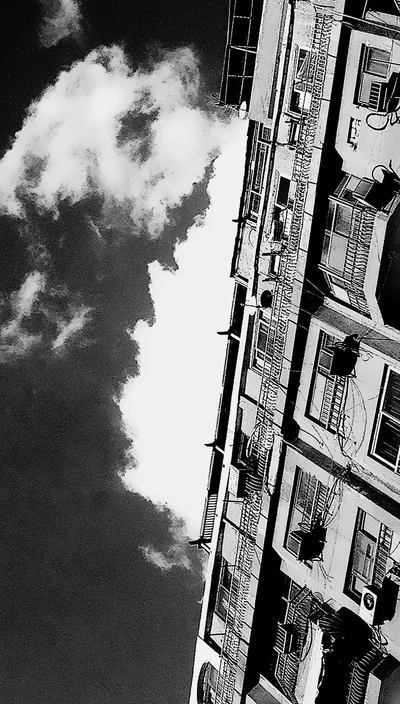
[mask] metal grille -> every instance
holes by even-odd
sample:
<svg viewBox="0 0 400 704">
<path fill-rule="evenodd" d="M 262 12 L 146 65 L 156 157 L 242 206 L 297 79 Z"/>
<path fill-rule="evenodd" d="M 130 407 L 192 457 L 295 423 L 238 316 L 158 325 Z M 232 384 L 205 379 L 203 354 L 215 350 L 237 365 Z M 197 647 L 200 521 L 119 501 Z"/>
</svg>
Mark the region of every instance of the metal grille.
<svg viewBox="0 0 400 704">
<path fill-rule="evenodd" d="M 307 636 L 308 622 L 311 610 L 314 604 L 313 594 L 307 589 L 300 593 L 299 598 L 289 602 L 286 617 L 286 625 L 289 625 L 296 629 L 297 637 L 298 640 L 296 649 L 291 652 L 281 653 L 278 658 L 275 671 L 276 676 L 282 687 L 287 697 L 293 701 L 292 696 L 296 685 L 299 667 L 301 661 L 303 645 Z"/>
<path fill-rule="evenodd" d="M 207 499 L 204 512 L 202 521 L 201 534 L 202 539 L 206 542 L 211 541 L 213 529 L 215 518 L 218 495 L 216 494 L 210 494 Z"/>
<path fill-rule="evenodd" d="M 381 85 L 379 82 L 372 82 L 371 85 L 370 89 L 369 102 L 369 107 L 376 110 L 378 109 L 380 97 Z"/>
<path fill-rule="evenodd" d="M 380 529 L 376 551 L 373 574 L 373 585 L 380 588 L 383 584 L 383 582 L 387 573 L 387 564 L 390 554 L 393 534 L 392 530 L 382 523 Z"/>
<path fill-rule="evenodd" d="M 355 662 L 352 669 L 350 682 L 346 700 L 348 704 L 364 704 L 367 688 L 369 676 L 374 667 L 382 661 L 383 657 L 382 653 L 379 648 L 373 645 L 363 658 Z"/>
<path fill-rule="evenodd" d="M 368 263 L 368 259 L 372 238 L 375 213 L 372 209 L 363 207 L 357 205 L 353 207 L 353 215 L 348 240 L 344 270 L 344 277 L 351 304 L 362 314 L 370 318 L 369 307 L 364 292 L 364 285 Z"/>
</svg>

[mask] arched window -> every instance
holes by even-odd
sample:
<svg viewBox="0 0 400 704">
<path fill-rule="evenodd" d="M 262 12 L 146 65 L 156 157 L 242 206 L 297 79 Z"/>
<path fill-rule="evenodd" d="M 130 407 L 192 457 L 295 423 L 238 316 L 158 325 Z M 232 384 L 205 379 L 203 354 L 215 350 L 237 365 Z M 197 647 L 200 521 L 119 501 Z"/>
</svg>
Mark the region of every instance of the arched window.
<svg viewBox="0 0 400 704">
<path fill-rule="evenodd" d="M 201 667 L 198 680 L 197 693 L 197 700 L 198 704 L 214 704 L 216 695 L 216 689 L 218 673 L 216 668 L 209 662 L 205 662 Z"/>
</svg>

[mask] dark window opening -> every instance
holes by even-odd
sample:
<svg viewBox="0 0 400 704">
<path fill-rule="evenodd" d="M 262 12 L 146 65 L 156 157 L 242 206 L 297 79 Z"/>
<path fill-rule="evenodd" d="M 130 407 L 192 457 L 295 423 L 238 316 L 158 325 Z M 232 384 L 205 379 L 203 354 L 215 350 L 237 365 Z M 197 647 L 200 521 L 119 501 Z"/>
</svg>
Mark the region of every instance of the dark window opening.
<svg viewBox="0 0 400 704">
<path fill-rule="evenodd" d="M 286 178 L 281 176 L 279 183 L 277 196 L 276 201 L 278 205 L 285 207 L 288 203 L 290 184 L 290 180 Z"/>
</svg>

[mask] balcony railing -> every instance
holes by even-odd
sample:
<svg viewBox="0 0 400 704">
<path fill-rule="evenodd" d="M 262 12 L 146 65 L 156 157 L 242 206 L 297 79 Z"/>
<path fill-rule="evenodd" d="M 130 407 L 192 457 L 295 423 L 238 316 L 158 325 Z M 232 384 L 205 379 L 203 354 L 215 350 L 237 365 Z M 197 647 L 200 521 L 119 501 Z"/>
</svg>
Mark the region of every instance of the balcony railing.
<svg viewBox="0 0 400 704">
<path fill-rule="evenodd" d="M 381 523 L 377 545 L 374 566 L 372 584 L 377 587 L 381 588 L 388 570 L 387 566 L 390 555 L 393 535 L 393 531 L 384 524 Z"/>
<path fill-rule="evenodd" d="M 376 213 L 372 208 L 368 208 L 364 206 L 354 205 L 353 212 L 347 246 L 343 277 L 343 283 L 348 294 L 351 305 L 363 315 L 370 318 L 370 313 L 368 303 L 364 291 L 365 282 L 369 255 L 373 233 L 374 222 Z"/>
<path fill-rule="evenodd" d="M 306 200 L 311 163 L 322 97 L 332 22 L 332 15 L 317 12 L 312 47 L 313 59 L 310 63 L 309 78 L 311 89 L 311 99 L 308 113 L 301 118 L 300 133 L 296 148 L 293 178 L 297 183 L 291 221 L 289 218 L 286 246 L 281 255 L 280 276 L 276 283 L 269 326 L 267 348 L 272 351 L 266 358 L 262 374 L 252 446 L 251 465 L 256 466 L 259 474 L 266 480 L 269 453 L 274 439 L 273 422 L 282 368 L 290 309 Z M 221 651 L 221 659 L 216 691 L 216 704 L 231 704 L 234 696 L 238 664 L 240 642 L 248 599 L 248 595 L 255 549 L 255 542 L 261 510 L 263 490 L 251 492 L 243 501 L 239 532 L 239 537 L 232 582 L 236 586 L 231 591 L 228 603 L 228 613 Z"/>
<path fill-rule="evenodd" d="M 289 602 L 284 623 L 294 625 L 299 641 L 295 652 L 285 654 L 279 653 L 275 670 L 275 675 L 279 682 L 287 698 L 293 702 L 297 701 L 294 695 L 298 674 L 299 668 L 303 655 L 303 650 L 306 639 L 309 626 L 308 622 L 312 608 L 318 607 L 318 603 L 308 589 L 300 590 L 298 597 Z"/>
</svg>

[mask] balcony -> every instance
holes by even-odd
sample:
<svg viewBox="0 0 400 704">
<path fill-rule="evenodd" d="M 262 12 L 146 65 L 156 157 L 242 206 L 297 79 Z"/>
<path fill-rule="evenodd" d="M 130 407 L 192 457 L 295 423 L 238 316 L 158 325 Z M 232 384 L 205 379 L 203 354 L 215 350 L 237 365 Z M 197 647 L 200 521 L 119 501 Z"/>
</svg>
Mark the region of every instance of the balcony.
<svg viewBox="0 0 400 704">
<path fill-rule="evenodd" d="M 398 211 L 400 182 L 396 174 L 389 169 L 385 169 L 382 182 L 358 178 L 346 173 L 329 201 L 320 266 L 332 295 L 368 318 L 373 318 L 392 325 L 395 318 L 392 310 L 387 310 L 387 298 L 393 299 L 393 286 L 397 286 L 395 261 L 400 251 L 395 234 L 399 225 Z"/>
</svg>

